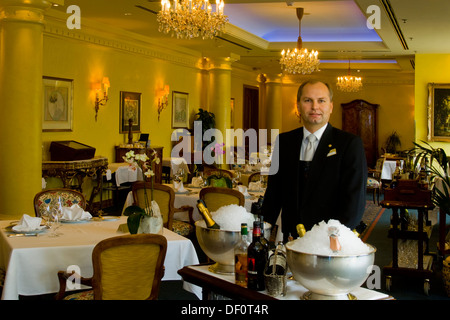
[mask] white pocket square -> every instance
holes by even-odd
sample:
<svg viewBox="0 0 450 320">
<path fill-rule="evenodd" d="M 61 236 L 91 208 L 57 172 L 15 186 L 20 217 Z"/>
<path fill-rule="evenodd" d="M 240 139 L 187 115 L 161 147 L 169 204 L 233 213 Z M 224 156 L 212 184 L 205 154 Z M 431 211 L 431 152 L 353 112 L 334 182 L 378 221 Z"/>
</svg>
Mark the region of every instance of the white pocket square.
<svg viewBox="0 0 450 320">
<path fill-rule="evenodd" d="M 335 155 L 336 155 L 336 149 L 334 148 L 335 149 L 331 149 L 327 155 L 327 157 L 329 157 Z"/>
</svg>

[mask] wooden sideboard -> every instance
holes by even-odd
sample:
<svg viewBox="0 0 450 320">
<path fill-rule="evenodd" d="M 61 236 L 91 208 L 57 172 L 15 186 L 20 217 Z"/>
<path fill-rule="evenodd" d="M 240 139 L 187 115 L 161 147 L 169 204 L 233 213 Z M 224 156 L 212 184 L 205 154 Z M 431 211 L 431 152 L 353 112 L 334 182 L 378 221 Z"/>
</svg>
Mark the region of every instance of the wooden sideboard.
<svg viewBox="0 0 450 320">
<path fill-rule="evenodd" d="M 152 159 L 152 155 L 153 151 L 151 150 L 155 150 L 160 160 L 159 164 L 153 163 L 153 170 L 155 173 L 155 183 L 162 183 L 162 167 L 163 151 L 163 147 L 154 147 L 146 148 L 140 147 L 142 148 L 136 147 L 127 147 L 115 146 L 115 162 L 124 162 L 123 157 L 128 151 L 132 150 L 136 153 L 145 153 Z"/>
<path fill-rule="evenodd" d="M 361 137 L 364 145 L 368 167 L 374 168 L 378 157 L 378 143 L 377 112 L 378 104 L 373 104 L 363 100 L 355 100 L 348 103 L 341 104 L 342 108 L 342 130 L 352 133 Z"/>
</svg>

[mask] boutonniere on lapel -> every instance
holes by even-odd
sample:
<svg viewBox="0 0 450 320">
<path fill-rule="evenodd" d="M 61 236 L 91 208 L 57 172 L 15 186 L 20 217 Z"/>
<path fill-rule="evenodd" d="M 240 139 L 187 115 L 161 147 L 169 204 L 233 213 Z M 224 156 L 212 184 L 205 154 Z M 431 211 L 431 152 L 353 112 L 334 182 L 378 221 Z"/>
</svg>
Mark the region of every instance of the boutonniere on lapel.
<svg viewBox="0 0 450 320">
<path fill-rule="evenodd" d="M 336 149 L 337 148 L 334 148 L 332 149 L 328 152 L 327 157 L 333 156 L 337 154 Z M 327 146 L 330 148 L 333 146 L 331 144 Z"/>
</svg>

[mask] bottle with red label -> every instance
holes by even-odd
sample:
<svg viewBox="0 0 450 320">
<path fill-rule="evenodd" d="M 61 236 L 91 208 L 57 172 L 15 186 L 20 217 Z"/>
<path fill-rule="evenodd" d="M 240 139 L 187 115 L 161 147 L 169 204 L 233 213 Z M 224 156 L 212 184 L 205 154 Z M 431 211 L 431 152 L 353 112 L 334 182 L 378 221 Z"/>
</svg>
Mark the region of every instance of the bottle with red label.
<svg viewBox="0 0 450 320">
<path fill-rule="evenodd" d="M 253 236 L 252 241 L 248 248 L 248 256 L 247 254 L 248 261 L 247 265 L 248 271 L 248 279 L 247 288 L 258 291 L 263 291 L 265 288 L 264 278 L 264 274 L 265 266 L 267 262 L 268 249 L 261 241 L 261 226 L 260 221 L 254 221 L 253 228 Z"/>
</svg>

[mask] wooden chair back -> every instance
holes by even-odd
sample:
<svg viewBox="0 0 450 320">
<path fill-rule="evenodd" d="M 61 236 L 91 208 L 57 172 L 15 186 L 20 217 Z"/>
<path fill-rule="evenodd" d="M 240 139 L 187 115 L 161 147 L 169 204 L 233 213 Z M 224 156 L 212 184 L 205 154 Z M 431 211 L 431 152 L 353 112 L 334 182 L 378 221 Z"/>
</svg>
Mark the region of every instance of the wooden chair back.
<svg viewBox="0 0 450 320">
<path fill-rule="evenodd" d="M 227 205 L 235 204 L 241 206 L 245 206 L 245 197 L 240 191 L 233 189 L 218 187 L 208 187 L 200 190 L 199 196 L 205 203 L 210 212 L 215 212 L 221 207 Z"/>
<path fill-rule="evenodd" d="M 157 203 L 160 209 L 163 220 L 164 227 L 172 231 L 173 217 L 175 208 L 174 207 L 175 195 L 174 190 L 170 187 L 165 185 L 154 183 L 153 186 L 153 198 Z M 132 192 L 133 196 L 134 204 L 144 209 L 149 205 L 152 199 L 151 196 L 152 192 L 151 191 L 152 185 L 150 182 L 138 181 L 132 184 Z M 146 202 L 145 198 L 145 194 L 147 194 L 148 204 Z"/>
<path fill-rule="evenodd" d="M 36 194 L 34 198 L 34 208 L 36 217 L 41 217 L 43 212 L 45 211 L 48 205 L 58 203 L 58 201 L 62 201 L 62 206 L 66 207 L 70 207 L 75 204 L 78 204 L 84 211 L 86 208 L 86 199 L 84 195 L 80 192 L 72 189 L 62 188 L 55 188 L 41 191 Z"/>
</svg>

